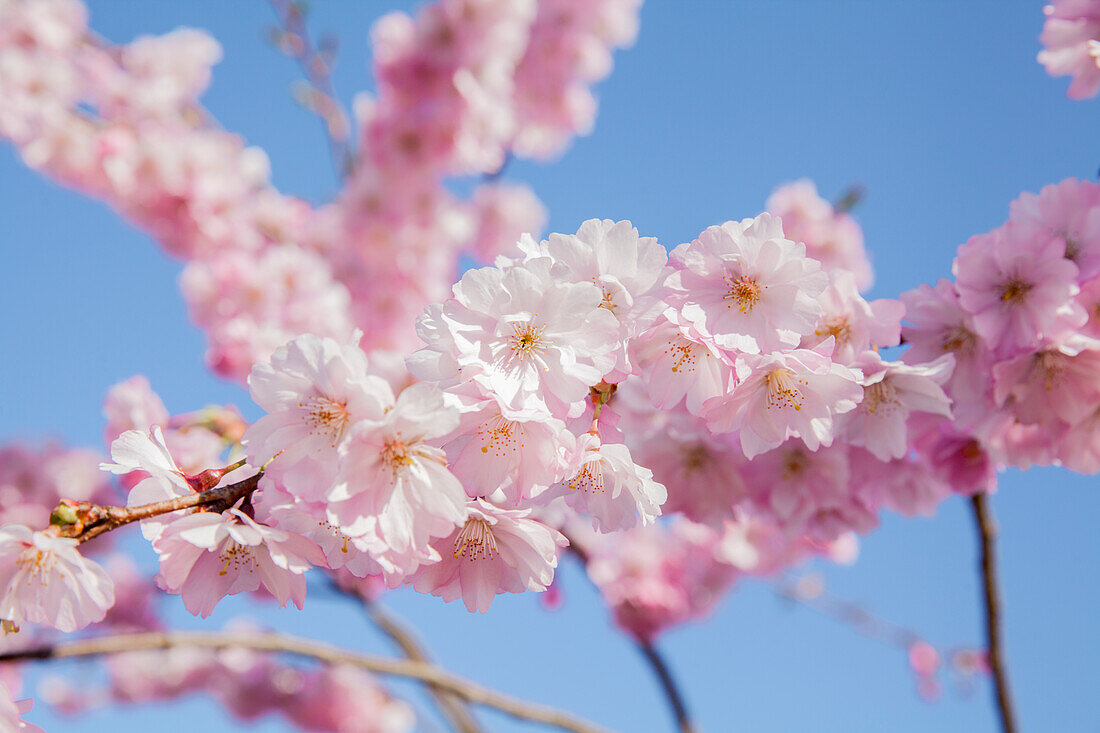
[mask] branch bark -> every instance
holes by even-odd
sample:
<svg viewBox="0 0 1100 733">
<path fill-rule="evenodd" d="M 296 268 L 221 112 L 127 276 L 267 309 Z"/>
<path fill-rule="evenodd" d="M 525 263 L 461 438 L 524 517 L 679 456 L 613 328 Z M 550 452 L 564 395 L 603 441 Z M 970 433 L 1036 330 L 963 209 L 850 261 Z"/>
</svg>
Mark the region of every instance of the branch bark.
<svg viewBox="0 0 1100 733">
<path fill-rule="evenodd" d="M 681 733 L 696 733 L 685 703 L 669 667 L 657 650 L 650 641 L 637 640 L 638 647 L 657 676 L 672 710 Z"/>
<path fill-rule="evenodd" d="M 185 509 L 209 505 L 215 505 L 223 510 L 230 507 L 243 497 L 255 490 L 262 472 L 244 480 L 219 488 L 162 501 L 133 507 L 103 506 L 81 502 L 71 505 L 80 518 L 80 522 L 63 528 L 59 535 L 74 538 L 83 543 L 99 535 L 130 523 L 155 516 Z"/>
<path fill-rule="evenodd" d="M 987 494 L 976 494 L 970 498 L 974 517 L 979 534 L 981 550 L 980 568 L 983 581 L 986 637 L 988 661 L 995 685 L 996 701 L 1003 733 L 1017 733 L 1017 727 L 1013 701 L 1008 680 L 1007 667 L 1002 639 L 1003 635 L 1001 616 L 1001 598 L 995 554 L 995 544 L 997 528 Z"/>
<path fill-rule="evenodd" d="M 7 662 L 91 657 L 129 652 L 184 647 L 215 649 L 241 648 L 258 651 L 295 655 L 328 664 L 344 664 L 358 667 L 378 674 L 419 680 L 454 694 L 471 703 L 490 707 L 515 718 L 539 723 L 575 733 L 609 733 L 608 729 L 602 728 L 564 711 L 518 699 L 490 689 L 424 662 L 373 656 L 352 652 L 323 642 L 277 633 L 181 632 L 151 632 L 102 636 L 25 650 L 0 654 L 0 663 Z"/>
</svg>

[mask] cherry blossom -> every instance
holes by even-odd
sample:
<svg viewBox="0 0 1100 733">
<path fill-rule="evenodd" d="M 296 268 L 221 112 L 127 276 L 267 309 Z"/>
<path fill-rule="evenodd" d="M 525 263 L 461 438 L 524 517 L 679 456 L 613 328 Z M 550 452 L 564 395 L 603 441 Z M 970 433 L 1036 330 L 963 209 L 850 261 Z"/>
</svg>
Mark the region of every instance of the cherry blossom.
<svg viewBox="0 0 1100 733">
<path fill-rule="evenodd" d="M 586 433 L 578 439 L 570 477 L 561 483 L 559 490 L 565 498 L 567 504 L 576 510 L 591 515 L 597 528 L 605 532 L 629 529 L 635 526 L 650 524 L 661 514 L 661 506 L 667 498 L 667 491 L 663 485 L 654 481 L 652 471 L 635 463 L 626 445 L 602 442 L 598 435 Z"/>
<path fill-rule="evenodd" d="M 832 362 L 823 354 L 832 351 L 832 344 L 826 341 L 816 350 L 800 349 L 763 355 L 746 355 L 738 369 L 740 382 L 729 395 L 713 398 L 705 403 L 703 413 L 711 430 L 717 432 L 740 431 L 740 442 L 746 457 L 750 458 L 778 446 L 789 437 L 798 437 L 812 450 L 832 444 L 835 434 L 834 417 L 854 409 L 861 398 L 860 372 Z"/>
<path fill-rule="evenodd" d="M 324 565 L 324 556 L 315 545 L 299 535 L 259 524 L 240 510 L 232 508 L 222 513 L 198 512 L 170 521 L 152 544 L 160 557 L 160 571 L 156 582 L 168 593 L 181 595 L 188 612 L 207 618 L 224 596 L 265 588 L 283 607 L 291 600 L 300 610 L 303 606 L 306 589 L 304 574 L 312 565 Z"/>
<path fill-rule="evenodd" d="M 828 278 L 817 261 L 807 258 L 804 245 L 785 239 L 780 220 L 765 213 L 754 218 L 707 228 L 694 242 L 678 246 L 670 255 L 670 263 L 674 270 L 666 282 L 670 299 L 685 319 L 724 348 L 755 354 L 771 349 L 797 346 L 801 336 L 811 333 L 822 311 L 815 299 L 827 288 Z"/>
<path fill-rule="evenodd" d="M 44 624 L 65 632 L 71 632 L 103 619 L 115 600 L 113 581 L 100 565 L 81 556 L 77 549 L 78 541 L 60 537 L 44 531 L 35 532 L 22 525 L 9 525 L 0 529 L 0 618 L 16 625 L 27 622 Z"/>
<path fill-rule="evenodd" d="M 429 385 L 414 385 L 401 393 L 392 407 L 378 420 L 362 420 L 355 425 L 342 449 L 342 464 L 335 484 L 327 496 L 329 520 L 351 537 L 377 536 L 398 554 L 421 552 L 431 538 L 445 536 L 466 519 L 466 493 L 458 480 L 446 467 L 446 453 L 429 442 L 450 434 L 458 426 L 459 416 L 457 408 L 447 406 L 442 393 Z"/>
<path fill-rule="evenodd" d="M 519 593 L 525 590 L 544 591 L 551 583 L 557 563 L 557 547 L 568 545 L 566 539 L 557 531 L 531 518 L 529 509 L 517 510 L 501 509 L 482 499 L 474 499 L 469 503 L 465 523 L 449 535 L 434 542 L 441 558 L 439 562 L 421 567 L 409 581 L 417 591 L 439 596 L 447 603 L 461 597 L 468 611 L 487 612 L 494 597 L 502 592 Z"/>
<path fill-rule="evenodd" d="M 366 355 L 354 344 L 341 344 L 333 340 L 304 334 L 276 350 L 270 361 L 254 364 L 249 380 L 250 393 L 257 404 L 267 412 L 247 430 L 243 438 L 250 462 L 257 467 L 272 463 L 268 470 L 277 475 L 290 492 L 307 500 L 319 501 L 332 486 L 338 466 L 339 450 L 352 426 L 362 420 L 378 420 L 395 399 L 389 384 L 378 377 L 369 375 Z"/>
</svg>

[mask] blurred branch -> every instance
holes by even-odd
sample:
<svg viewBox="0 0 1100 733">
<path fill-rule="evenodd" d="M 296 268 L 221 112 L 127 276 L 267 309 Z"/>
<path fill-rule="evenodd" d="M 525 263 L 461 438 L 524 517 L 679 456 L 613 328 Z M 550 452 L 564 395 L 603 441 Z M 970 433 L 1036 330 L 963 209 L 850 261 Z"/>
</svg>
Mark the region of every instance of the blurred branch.
<svg viewBox="0 0 1100 733">
<path fill-rule="evenodd" d="M 1009 687 L 1006 663 L 1002 640 L 1003 635 L 1001 619 L 1001 595 L 998 578 L 995 553 L 995 542 L 997 531 L 995 520 L 987 495 L 980 493 L 970 497 L 976 526 L 979 533 L 981 549 L 980 568 L 983 581 L 986 637 L 989 665 L 994 679 L 997 705 L 1003 733 L 1016 733 L 1017 727 L 1013 701 Z"/>
<path fill-rule="evenodd" d="M 269 0 L 282 28 L 273 30 L 275 45 L 280 51 L 296 60 L 309 83 L 295 90 L 295 99 L 322 118 L 334 167 L 340 180 L 345 180 L 354 169 L 354 161 L 348 142 L 350 133 L 348 119 L 337 98 L 331 75 L 335 54 L 335 42 L 326 43 L 323 49 L 312 41 L 305 19 L 305 11 L 302 4 L 293 0 Z"/>
<path fill-rule="evenodd" d="M 0 654 L 0 662 L 91 657 L 135 651 L 168 649 L 178 647 L 217 649 L 241 648 L 256 651 L 296 655 L 328 664 L 341 664 L 355 666 L 378 674 L 416 679 L 452 693 L 472 703 L 494 708 L 515 718 L 536 722 L 576 733 L 608 733 L 606 730 L 566 712 L 521 700 L 484 687 L 425 662 L 364 655 L 318 641 L 277 633 L 204 632 L 183 632 L 175 631 L 109 635 Z"/>
<path fill-rule="evenodd" d="M 681 733 L 695 733 L 696 730 L 691 720 L 684 700 L 666 662 L 653 645 L 651 641 L 638 639 L 637 646 L 657 676 L 672 709 Z"/>
<path fill-rule="evenodd" d="M 650 640 L 642 639 L 632 635 L 627 635 L 635 644 L 658 679 L 667 701 L 676 720 L 680 733 L 697 733 L 693 724 L 685 702 L 669 666 Z M 586 568 L 590 560 L 590 553 L 572 537 L 566 534 L 569 543 L 567 551 L 574 555 Z"/>
</svg>

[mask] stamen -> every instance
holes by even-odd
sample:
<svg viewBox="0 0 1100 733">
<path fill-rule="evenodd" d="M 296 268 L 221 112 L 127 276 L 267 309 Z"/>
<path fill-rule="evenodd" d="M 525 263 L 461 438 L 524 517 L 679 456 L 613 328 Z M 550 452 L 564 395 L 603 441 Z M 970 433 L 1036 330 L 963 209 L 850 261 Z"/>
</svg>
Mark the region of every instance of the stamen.
<svg viewBox="0 0 1100 733">
<path fill-rule="evenodd" d="M 345 401 L 337 401 L 324 396 L 317 396 L 303 400 L 298 403 L 300 408 L 309 411 L 304 421 L 311 426 L 311 432 L 318 435 L 327 436 L 332 446 L 337 447 L 350 421 Z"/>
<path fill-rule="evenodd" d="M 489 522 L 477 517 L 470 516 L 456 537 L 452 555 L 454 559 L 465 557 L 472 562 L 479 559 L 492 559 L 500 554 Z"/>
<path fill-rule="evenodd" d="M 815 335 L 827 338 L 830 336 L 834 337 L 835 341 L 838 346 L 846 343 L 850 340 L 852 332 L 852 328 L 846 316 L 839 316 L 827 320 L 821 327 L 815 331 Z"/>
<path fill-rule="evenodd" d="M 765 377 L 767 389 L 767 408 L 774 408 L 793 407 L 796 411 L 800 411 L 803 404 L 804 398 L 797 385 L 806 385 L 805 381 L 796 378 L 793 371 L 783 368 L 771 370 Z"/>
<path fill-rule="evenodd" d="M 900 405 L 895 388 L 894 388 L 887 377 L 882 380 L 864 388 L 864 397 L 860 407 L 866 412 L 874 414 L 880 410 L 888 414 Z"/>
<path fill-rule="evenodd" d="M 736 304 L 740 312 L 747 313 L 759 302 L 761 295 L 761 287 L 755 279 L 745 275 L 741 275 L 736 278 L 726 274 L 725 280 L 728 287 L 728 292 L 722 299 L 734 301 L 726 307 L 731 308 Z"/>
<path fill-rule="evenodd" d="M 381 453 L 383 462 L 389 466 L 394 475 L 413 463 L 413 457 L 410 456 L 408 446 L 399 440 L 395 439 L 385 444 Z"/>
<path fill-rule="evenodd" d="M 507 359 L 508 363 L 513 359 L 519 359 L 522 363 L 536 355 L 541 355 L 547 347 L 542 336 L 546 326 L 535 326 L 529 322 L 525 323 L 512 323 L 514 334 L 508 338 L 508 344 L 511 349 L 511 353 Z"/>
<path fill-rule="evenodd" d="M 482 453 L 489 453 L 491 449 L 496 457 L 503 457 L 508 453 L 515 454 L 523 445 L 525 432 L 522 425 L 507 420 L 501 415 L 497 415 L 478 427 L 477 431 L 478 437 L 482 444 L 480 449 Z"/>
<path fill-rule="evenodd" d="M 605 491 L 604 482 L 604 477 L 602 471 L 602 461 L 598 460 L 594 460 L 583 464 L 576 476 L 569 480 L 568 487 L 572 490 L 579 490 L 588 493 L 602 493 Z"/>
<path fill-rule="evenodd" d="M 1015 276 L 1001 286 L 1000 297 L 1004 303 L 1017 303 L 1025 299 L 1030 291 L 1033 287 L 1033 285 L 1017 276 Z"/>
</svg>

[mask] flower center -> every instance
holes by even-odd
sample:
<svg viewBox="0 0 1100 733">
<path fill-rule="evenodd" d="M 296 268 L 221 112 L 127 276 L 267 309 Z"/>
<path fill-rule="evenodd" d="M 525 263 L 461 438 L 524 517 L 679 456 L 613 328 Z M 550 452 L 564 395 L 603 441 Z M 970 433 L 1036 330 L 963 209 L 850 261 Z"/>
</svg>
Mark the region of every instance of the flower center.
<svg viewBox="0 0 1100 733">
<path fill-rule="evenodd" d="M 1018 303 L 1024 300 L 1032 288 L 1032 284 L 1016 276 L 1002 284 L 1000 294 L 1001 300 L 1005 303 Z"/>
<path fill-rule="evenodd" d="M 861 404 L 863 411 L 874 414 L 881 408 L 883 412 L 888 413 L 900 405 L 896 391 L 887 378 L 864 388 L 864 397 Z"/>
<path fill-rule="evenodd" d="M 413 463 L 413 459 L 410 453 L 409 447 L 399 440 L 396 439 L 389 442 L 385 443 L 381 454 L 383 462 L 390 467 L 392 471 L 395 475 L 405 468 Z"/>
<path fill-rule="evenodd" d="M 1035 356 L 1035 365 L 1044 382 L 1044 386 L 1047 391 L 1053 390 L 1060 380 L 1066 368 L 1066 359 L 1063 354 L 1053 351 L 1042 351 Z"/>
<path fill-rule="evenodd" d="M 509 359 L 519 359 L 522 363 L 535 356 L 540 355 L 545 351 L 546 345 L 543 336 L 544 326 L 535 326 L 529 323 L 512 323 L 514 332 L 508 339 L 508 345 L 512 351 Z"/>
<path fill-rule="evenodd" d="M 492 559 L 500 554 L 490 524 L 486 521 L 478 517 L 469 517 L 456 537 L 452 555 L 454 559 L 465 557 L 471 561 L 482 559 Z"/>
<path fill-rule="evenodd" d="M 223 562 L 218 576 L 226 576 L 232 570 L 235 574 L 247 569 L 248 573 L 255 573 L 255 559 L 251 548 L 245 547 L 234 541 L 230 541 L 219 551 L 219 559 Z"/>
<path fill-rule="evenodd" d="M 696 443 L 682 449 L 682 466 L 684 475 L 688 475 L 692 473 L 700 470 L 709 463 L 709 452 L 703 444 Z"/>
<path fill-rule="evenodd" d="M 796 411 L 800 411 L 804 401 L 804 397 L 797 385 L 799 384 L 806 385 L 803 380 L 797 379 L 793 371 L 783 368 L 778 368 L 767 373 L 765 380 L 767 391 L 767 405 L 769 409 L 775 407 L 780 408 L 793 407 Z"/>
<path fill-rule="evenodd" d="M 308 412 L 305 421 L 310 427 L 312 433 L 326 437 L 334 448 L 338 445 L 350 420 L 345 401 L 337 401 L 325 396 L 317 396 L 300 401 L 298 406 Z"/>
<path fill-rule="evenodd" d="M 846 316 L 838 316 L 827 320 L 815 331 L 815 335 L 827 338 L 831 335 L 835 340 L 837 346 L 842 345 L 847 343 L 851 339 L 852 329 L 849 320 Z"/>
<path fill-rule="evenodd" d="M 722 299 L 732 301 L 727 307 L 731 308 L 736 305 L 741 313 L 748 313 L 759 302 L 761 294 L 761 287 L 755 279 L 745 275 L 741 275 L 735 278 L 727 275 L 725 280 L 729 290 Z"/>
<path fill-rule="evenodd" d="M 697 358 L 697 345 L 688 341 L 677 343 L 670 341 L 664 352 L 671 355 L 673 359 L 673 363 L 671 367 L 672 372 L 677 373 L 686 371 L 691 372 L 695 370 L 695 365 Z"/>
<path fill-rule="evenodd" d="M 941 344 L 943 350 L 949 352 L 969 352 L 975 344 L 975 335 L 968 329 L 961 325 L 956 325 L 945 332 L 942 337 Z"/>
</svg>

